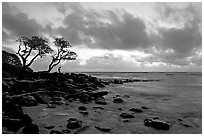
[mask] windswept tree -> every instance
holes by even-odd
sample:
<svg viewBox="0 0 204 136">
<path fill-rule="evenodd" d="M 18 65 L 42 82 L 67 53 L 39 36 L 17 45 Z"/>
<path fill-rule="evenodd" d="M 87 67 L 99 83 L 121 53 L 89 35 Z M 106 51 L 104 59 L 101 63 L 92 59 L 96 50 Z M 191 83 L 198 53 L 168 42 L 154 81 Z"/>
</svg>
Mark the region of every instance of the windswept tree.
<svg viewBox="0 0 204 136">
<path fill-rule="evenodd" d="M 31 66 L 31 65 L 37 57 L 41 57 L 41 58 L 47 54 L 51 53 L 54 51 L 47 45 L 48 41 L 40 37 L 34 36 L 30 37 L 32 38 L 22 37 L 16 40 L 20 42 L 18 51 L 17 53 L 20 57 L 22 62 L 23 68 L 27 68 L 27 67 Z M 29 57 L 29 61 L 28 59 Z"/>
<path fill-rule="evenodd" d="M 76 60 L 77 54 L 74 52 L 69 50 L 69 49 L 71 46 L 72 45 L 63 38 L 55 38 L 55 39 L 54 43 L 57 48 L 57 52 L 51 56 L 52 58 L 51 63 L 49 65 L 47 72 L 49 72 L 62 61 L 65 60 Z"/>
</svg>

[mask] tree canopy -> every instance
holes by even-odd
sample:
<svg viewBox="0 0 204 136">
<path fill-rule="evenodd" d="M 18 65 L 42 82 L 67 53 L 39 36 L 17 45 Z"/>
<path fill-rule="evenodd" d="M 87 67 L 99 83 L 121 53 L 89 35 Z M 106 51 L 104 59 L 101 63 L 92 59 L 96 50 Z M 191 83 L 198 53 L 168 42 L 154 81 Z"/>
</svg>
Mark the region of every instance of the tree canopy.
<svg viewBox="0 0 204 136">
<path fill-rule="evenodd" d="M 71 46 L 71 44 L 63 38 L 58 38 L 60 37 L 56 38 L 55 39 L 54 43 L 57 48 L 57 52 L 53 54 L 52 54 L 51 58 L 52 57 L 51 63 L 49 64 L 48 71 L 49 72 L 62 61 L 65 60 L 75 60 L 77 56 L 78 55 L 74 52 L 69 50 L 69 49 Z"/>
<path fill-rule="evenodd" d="M 19 67 L 23 67 L 22 66 L 21 62 L 18 56 L 16 55 L 3 50 L 2 53 L 2 63 L 4 63 L 12 65 Z"/>
<path fill-rule="evenodd" d="M 48 41 L 40 37 L 36 36 L 32 36 L 31 38 L 24 37 L 20 37 L 20 38 L 16 40 L 19 42 L 20 42 L 18 51 L 17 53 L 20 57 L 22 62 L 23 68 L 25 68 L 31 66 L 31 65 L 37 57 L 41 57 L 45 56 L 45 55 L 50 53 L 54 51 L 49 47 L 47 43 L 48 43 Z M 28 61 L 28 57 L 29 57 L 33 56 L 30 54 L 34 54 L 34 56 L 29 60 L 31 61 Z"/>
</svg>

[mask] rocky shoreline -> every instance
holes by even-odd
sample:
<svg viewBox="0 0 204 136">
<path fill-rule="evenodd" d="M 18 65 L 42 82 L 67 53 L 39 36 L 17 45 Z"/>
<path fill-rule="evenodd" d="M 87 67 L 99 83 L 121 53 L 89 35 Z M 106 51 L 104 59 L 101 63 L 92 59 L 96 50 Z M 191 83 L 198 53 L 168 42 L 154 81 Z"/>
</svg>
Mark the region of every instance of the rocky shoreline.
<svg viewBox="0 0 204 136">
<path fill-rule="evenodd" d="M 36 106 L 40 104 L 45 104 L 47 108 L 53 109 L 61 105 L 69 105 L 72 101 L 77 101 L 83 104 L 87 104 L 95 102 L 96 105 L 100 105 L 93 108 L 103 110 L 102 106 L 108 104 L 104 96 L 108 95 L 110 93 L 107 91 L 97 91 L 101 88 L 115 84 L 121 84 L 131 82 L 144 82 L 159 81 L 157 80 L 150 80 L 128 79 L 122 79 L 102 80 L 92 76 L 84 74 L 68 73 L 65 74 L 61 73 L 33 72 L 31 71 L 21 71 L 21 70 L 9 65 L 4 65 L 3 69 L 2 96 L 2 117 L 3 133 L 15 133 L 21 131 L 20 133 L 28 134 L 29 133 L 39 133 L 39 127 L 28 114 L 24 113 L 22 107 L 31 107 Z M 50 134 L 77 133 L 81 133 L 90 126 L 84 125 L 82 121 L 76 118 L 68 118 L 66 125 L 66 129 L 60 130 L 56 130 L 54 125 L 49 125 L 43 127 L 46 129 L 48 129 Z M 157 117 L 147 118 L 144 121 L 144 126 L 151 127 L 161 130 L 168 130 L 172 125 L 168 122 Z M 117 109 L 121 111 L 120 118 L 125 122 L 129 122 L 130 119 L 137 117 L 132 113 L 142 113 L 149 108 L 145 106 L 141 106 L 141 108 L 133 107 L 129 109 L 129 112 L 125 111 L 121 108 Z M 85 106 L 79 106 L 78 109 L 79 113 L 85 116 L 89 116 L 89 112 Z M 124 103 L 123 97 L 117 95 L 113 98 L 112 103 L 120 104 Z M 105 126 L 95 126 L 96 129 L 102 132 L 107 133 L 112 129 Z M 186 127 L 192 127 L 186 123 L 182 124 Z M 126 95 L 125 97 L 131 97 Z"/>
</svg>

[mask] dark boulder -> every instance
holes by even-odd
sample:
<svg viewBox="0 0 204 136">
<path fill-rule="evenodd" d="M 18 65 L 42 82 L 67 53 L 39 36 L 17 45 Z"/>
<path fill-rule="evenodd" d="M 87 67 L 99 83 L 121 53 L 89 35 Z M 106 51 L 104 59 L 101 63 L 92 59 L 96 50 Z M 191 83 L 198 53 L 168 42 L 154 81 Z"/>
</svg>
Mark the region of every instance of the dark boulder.
<svg viewBox="0 0 204 136">
<path fill-rule="evenodd" d="M 99 98 L 95 99 L 95 102 L 96 104 L 105 105 L 108 103 L 106 102 L 104 97 L 97 97 Z"/>
<path fill-rule="evenodd" d="M 136 108 L 132 108 L 128 110 L 132 111 L 136 113 L 139 113 L 144 112 L 140 109 Z"/>
<path fill-rule="evenodd" d="M 31 118 L 28 114 L 23 114 L 22 119 L 21 117 L 22 122 L 24 125 L 28 125 L 28 124 L 32 123 L 33 120 Z"/>
<path fill-rule="evenodd" d="M 25 134 L 39 134 L 39 127 L 35 124 L 29 123 L 31 124 L 26 125 L 22 130 L 22 133 Z"/>
<path fill-rule="evenodd" d="M 96 126 L 95 127 L 95 128 L 103 132 L 110 132 L 111 130 L 111 128 L 102 127 Z"/>
<path fill-rule="evenodd" d="M 45 125 L 44 128 L 48 129 L 52 129 L 56 126 L 52 125 L 48 124 L 49 125 Z"/>
<path fill-rule="evenodd" d="M 38 104 L 38 103 L 33 96 L 28 95 L 26 96 L 22 96 L 13 98 L 14 103 L 18 104 L 22 106 L 28 106 L 26 107 L 33 106 L 37 106 Z"/>
<path fill-rule="evenodd" d="M 140 107 L 143 109 L 150 109 L 148 107 L 144 106 Z"/>
<path fill-rule="evenodd" d="M 113 82 L 115 84 L 123 84 L 123 81 L 119 79 L 114 79 Z"/>
<path fill-rule="evenodd" d="M 84 114 L 82 115 L 87 115 L 90 114 L 86 111 L 81 111 L 78 113 Z"/>
<path fill-rule="evenodd" d="M 129 113 L 122 113 L 121 112 L 120 117 L 125 118 L 135 118 L 134 115 L 133 115 Z"/>
<path fill-rule="evenodd" d="M 2 122 L 2 126 L 7 128 L 8 132 L 9 131 L 17 132 L 23 125 L 21 120 L 20 119 L 16 119 L 6 118 L 3 117 Z"/>
<path fill-rule="evenodd" d="M 124 101 L 122 98 L 118 97 L 119 98 L 114 98 L 113 103 L 123 103 Z"/>
<path fill-rule="evenodd" d="M 78 110 L 81 110 L 84 111 L 88 109 L 84 106 L 80 106 L 79 105 Z"/>
<path fill-rule="evenodd" d="M 164 130 L 168 130 L 170 128 L 171 124 L 166 122 L 167 121 L 156 119 L 145 119 L 144 121 L 144 125 L 147 126 L 148 126 L 158 129 Z"/>
<path fill-rule="evenodd" d="M 60 131 L 56 130 L 52 130 L 51 129 L 50 134 L 64 134 Z"/>
<path fill-rule="evenodd" d="M 67 121 L 67 128 L 70 129 L 74 129 L 82 127 L 82 121 L 78 120 L 74 118 L 69 118 Z"/>
<path fill-rule="evenodd" d="M 68 134 L 71 133 L 71 130 L 67 129 L 63 129 L 62 131 L 64 134 Z"/>
</svg>

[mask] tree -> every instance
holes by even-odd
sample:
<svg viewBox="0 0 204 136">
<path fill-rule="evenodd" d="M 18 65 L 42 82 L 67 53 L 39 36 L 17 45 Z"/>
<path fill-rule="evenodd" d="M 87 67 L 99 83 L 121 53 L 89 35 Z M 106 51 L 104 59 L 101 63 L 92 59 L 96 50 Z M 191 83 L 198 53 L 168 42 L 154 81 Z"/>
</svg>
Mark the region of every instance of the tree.
<svg viewBox="0 0 204 136">
<path fill-rule="evenodd" d="M 19 67 L 23 67 L 22 66 L 21 62 L 18 56 L 14 54 L 12 54 L 8 52 L 3 50 L 2 53 L 2 63 L 4 63 L 12 65 Z"/>
<path fill-rule="evenodd" d="M 16 40 L 20 42 L 19 48 L 17 53 L 20 57 L 22 61 L 23 68 L 28 68 L 33 63 L 36 58 L 40 56 L 41 58 L 47 54 L 51 53 L 52 52 L 54 51 L 47 45 L 48 41 L 40 37 L 34 36 L 30 37 L 32 38 L 22 37 Z M 28 58 L 29 56 L 30 58 L 31 54 L 35 54 L 34 57 L 31 58 L 29 62 L 28 63 Z"/>
<path fill-rule="evenodd" d="M 76 60 L 77 54 L 74 52 L 69 50 L 69 49 L 71 46 L 72 45 L 63 38 L 55 38 L 55 39 L 54 43 L 57 48 L 57 53 L 52 55 L 51 57 L 52 57 L 51 63 L 49 65 L 47 72 L 49 72 L 63 60 Z"/>
</svg>

